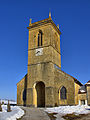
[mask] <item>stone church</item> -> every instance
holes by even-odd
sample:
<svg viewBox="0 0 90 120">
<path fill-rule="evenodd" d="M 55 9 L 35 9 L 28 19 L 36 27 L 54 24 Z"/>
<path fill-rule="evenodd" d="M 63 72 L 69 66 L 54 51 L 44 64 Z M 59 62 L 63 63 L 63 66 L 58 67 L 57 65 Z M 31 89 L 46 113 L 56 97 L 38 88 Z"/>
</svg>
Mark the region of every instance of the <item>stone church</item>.
<svg viewBox="0 0 90 120">
<path fill-rule="evenodd" d="M 59 29 L 59 25 L 56 26 L 51 17 L 51 13 L 49 13 L 49 18 L 33 23 L 31 23 L 31 18 L 30 21 L 29 27 L 27 27 L 29 31 L 28 48 L 28 72 L 17 84 L 17 104 L 19 105 L 23 105 L 35 107 L 47 107 L 63 105 L 69 105 L 86 104 L 90 105 L 90 81 L 84 85 L 77 80 L 77 79 L 73 77 L 61 70 L 61 62 L 60 43 L 60 37 L 61 33 Z"/>
</svg>

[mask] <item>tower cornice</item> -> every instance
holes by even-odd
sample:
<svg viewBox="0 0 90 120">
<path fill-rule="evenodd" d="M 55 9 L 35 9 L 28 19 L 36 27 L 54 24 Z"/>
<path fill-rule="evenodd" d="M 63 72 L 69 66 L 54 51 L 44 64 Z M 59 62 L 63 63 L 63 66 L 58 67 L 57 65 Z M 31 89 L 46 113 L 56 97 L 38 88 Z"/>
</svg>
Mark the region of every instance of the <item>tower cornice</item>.
<svg viewBox="0 0 90 120">
<path fill-rule="evenodd" d="M 27 26 L 27 29 L 31 29 L 35 27 L 36 27 L 50 23 L 52 24 L 52 25 L 60 35 L 61 33 L 59 29 L 56 25 L 51 18 L 48 18 L 46 19 L 35 22 L 31 24 L 30 23 L 28 28 Z"/>
</svg>

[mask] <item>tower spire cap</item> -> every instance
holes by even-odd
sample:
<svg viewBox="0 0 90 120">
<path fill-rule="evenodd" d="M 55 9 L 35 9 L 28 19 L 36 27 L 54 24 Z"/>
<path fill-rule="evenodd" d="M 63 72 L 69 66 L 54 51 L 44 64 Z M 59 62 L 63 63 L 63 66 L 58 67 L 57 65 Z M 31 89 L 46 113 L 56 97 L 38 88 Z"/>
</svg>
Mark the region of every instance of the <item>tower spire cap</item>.
<svg viewBox="0 0 90 120">
<path fill-rule="evenodd" d="M 30 21 L 29 26 L 33 25 L 32 24 L 32 19 L 30 17 Z"/>
<path fill-rule="evenodd" d="M 49 17 L 51 20 L 51 11 L 49 11 Z"/>
<path fill-rule="evenodd" d="M 59 24 L 57 24 L 57 28 L 59 29 Z"/>
</svg>

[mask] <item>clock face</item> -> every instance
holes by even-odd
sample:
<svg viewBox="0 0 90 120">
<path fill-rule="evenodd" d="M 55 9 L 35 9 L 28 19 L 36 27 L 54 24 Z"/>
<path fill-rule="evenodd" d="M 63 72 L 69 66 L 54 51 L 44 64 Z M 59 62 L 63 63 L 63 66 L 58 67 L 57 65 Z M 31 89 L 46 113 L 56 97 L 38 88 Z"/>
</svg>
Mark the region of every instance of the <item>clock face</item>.
<svg viewBox="0 0 90 120">
<path fill-rule="evenodd" d="M 37 50 L 36 48 L 35 55 L 38 56 L 39 56 L 43 54 L 43 48 L 38 48 Z"/>
</svg>

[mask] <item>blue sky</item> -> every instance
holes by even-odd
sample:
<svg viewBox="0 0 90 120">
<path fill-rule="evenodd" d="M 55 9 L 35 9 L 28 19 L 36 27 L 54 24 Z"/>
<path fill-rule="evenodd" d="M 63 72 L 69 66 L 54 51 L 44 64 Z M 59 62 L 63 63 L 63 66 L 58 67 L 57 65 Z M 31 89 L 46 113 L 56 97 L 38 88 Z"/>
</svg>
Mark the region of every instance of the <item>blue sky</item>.
<svg viewBox="0 0 90 120">
<path fill-rule="evenodd" d="M 52 18 L 55 23 L 60 25 L 60 29 L 62 33 L 61 36 L 61 49 L 62 59 L 61 63 L 62 67 L 61 69 L 67 73 L 78 79 L 78 80 L 84 84 L 85 83 L 90 79 L 90 27 L 90 0 L 44 0 L 46 1 L 38 0 L 8 0 L 2 0 L 4 1 L 0 1 L 0 49 L 0 98 L 3 99 L 7 98 L 8 99 L 16 99 L 16 83 L 27 73 L 28 51 L 28 32 L 27 28 L 29 24 L 29 19 L 32 18 L 32 22 L 33 22 L 44 19 L 48 17 L 49 10 L 51 10 L 52 16 Z"/>
</svg>

